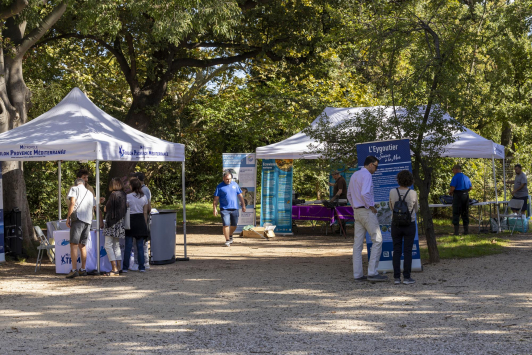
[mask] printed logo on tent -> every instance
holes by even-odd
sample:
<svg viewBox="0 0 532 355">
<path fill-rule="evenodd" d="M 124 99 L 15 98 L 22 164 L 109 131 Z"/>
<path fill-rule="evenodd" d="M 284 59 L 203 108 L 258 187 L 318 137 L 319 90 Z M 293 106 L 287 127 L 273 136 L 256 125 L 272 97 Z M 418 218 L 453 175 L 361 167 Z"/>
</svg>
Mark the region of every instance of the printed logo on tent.
<svg viewBox="0 0 532 355">
<path fill-rule="evenodd" d="M 108 254 L 107 253 L 105 249 L 102 245 L 101 247 L 100 252 L 100 258 L 104 257 Z"/>
<path fill-rule="evenodd" d="M 69 240 L 63 239 L 61 243 L 62 246 L 65 246 L 70 244 Z"/>
<path fill-rule="evenodd" d="M 39 147 L 36 145 L 20 145 L 20 148 L 18 149 L 36 149 Z"/>
<path fill-rule="evenodd" d="M 123 148 L 121 147 L 123 146 L 119 146 L 119 151 L 120 157 L 123 157 L 125 152 Z"/>
<path fill-rule="evenodd" d="M 121 158 L 125 157 L 126 156 L 130 156 L 134 158 L 148 157 L 159 156 L 169 156 L 169 152 L 157 151 L 151 149 L 153 148 L 146 147 L 140 144 L 139 149 L 126 150 L 121 146 L 119 146 L 119 153 Z"/>
</svg>

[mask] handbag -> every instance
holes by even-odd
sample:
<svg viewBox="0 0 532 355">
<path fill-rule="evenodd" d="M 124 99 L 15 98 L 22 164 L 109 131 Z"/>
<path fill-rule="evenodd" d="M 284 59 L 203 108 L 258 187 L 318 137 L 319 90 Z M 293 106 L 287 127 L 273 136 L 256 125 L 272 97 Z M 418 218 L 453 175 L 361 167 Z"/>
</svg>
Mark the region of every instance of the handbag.
<svg viewBox="0 0 532 355">
<path fill-rule="evenodd" d="M 124 227 L 127 231 L 128 230 L 131 228 L 130 225 L 130 207 L 127 207 L 126 213 L 124 219 Z"/>
<path fill-rule="evenodd" d="M 73 222 L 78 221 L 79 219 L 77 215 L 77 208 L 71 213 L 70 217 L 70 221 Z M 79 207 L 83 201 L 86 196 L 88 192 L 88 190 L 87 190 L 84 196 L 80 202 L 77 207 L 79 208 Z"/>
</svg>

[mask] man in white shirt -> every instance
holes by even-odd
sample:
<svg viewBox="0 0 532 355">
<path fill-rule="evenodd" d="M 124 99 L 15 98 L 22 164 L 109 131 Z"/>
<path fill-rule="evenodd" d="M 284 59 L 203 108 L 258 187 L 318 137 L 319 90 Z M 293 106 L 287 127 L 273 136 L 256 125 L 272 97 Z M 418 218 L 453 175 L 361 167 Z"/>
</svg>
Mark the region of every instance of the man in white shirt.
<svg viewBox="0 0 532 355">
<path fill-rule="evenodd" d="M 151 205 L 151 193 L 150 189 L 146 186 L 144 181 L 145 179 L 145 174 L 141 172 L 139 172 L 135 173 L 135 175 L 139 180 L 141 182 L 142 186 L 141 188 L 148 201 L 148 213 L 149 215 L 152 208 Z M 145 239 L 144 242 L 145 265 L 145 269 L 150 269 L 149 258 L 148 239 Z M 137 255 L 137 249 L 135 244 L 134 246 L 134 260 L 138 260 Z M 150 223 L 148 222 L 147 226 L 149 231 L 150 227 Z"/>
<path fill-rule="evenodd" d="M 379 161 L 375 156 L 368 156 L 364 162 L 364 167 L 352 175 L 348 189 L 347 197 L 354 211 L 355 226 L 353 252 L 353 269 L 355 281 L 387 281 L 388 277 L 378 274 L 377 270 L 382 250 L 382 237 L 378 220 L 376 215 L 377 211 L 375 207 L 373 188 L 372 175 L 377 169 Z M 373 244 L 371 250 L 371 256 L 368 262 L 368 274 L 364 277 L 362 259 L 363 242 L 365 237 L 366 231 L 370 234 Z"/>
<path fill-rule="evenodd" d="M 70 229 L 70 244 L 71 254 L 72 270 L 67 276 L 67 278 L 73 278 L 79 276 L 86 276 L 86 260 L 87 254 L 85 245 L 90 234 L 90 228 L 92 220 L 92 213 L 95 203 L 94 196 L 85 186 L 85 181 L 81 178 L 77 178 L 74 185 L 70 190 L 68 196 L 71 202 L 69 207 L 66 224 Z M 79 246 L 81 257 L 81 268 L 79 272 L 76 268 L 78 256 L 78 246 Z M 72 218 L 72 214 L 75 210 L 76 218 Z"/>
</svg>

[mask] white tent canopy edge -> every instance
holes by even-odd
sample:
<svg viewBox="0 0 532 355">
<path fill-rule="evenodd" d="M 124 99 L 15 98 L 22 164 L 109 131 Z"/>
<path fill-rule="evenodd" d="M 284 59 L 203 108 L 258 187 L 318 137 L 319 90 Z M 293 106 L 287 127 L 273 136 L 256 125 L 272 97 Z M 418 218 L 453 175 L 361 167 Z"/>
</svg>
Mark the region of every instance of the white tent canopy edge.
<svg viewBox="0 0 532 355">
<path fill-rule="evenodd" d="M 502 159 L 504 170 L 505 150 L 503 146 L 481 136 L 467 128 L 453 134 L 455 141 L 443 147 L 443 152 L 439 155 L 442 157 L 465 158 L 484 158 L 492 160 L 493 178 L 496 183 L 495 159 Z M 300 132 L 282 141 L 265 146 L 256 148 L 256 159 L 318 159 L 322 155 L 314 153 L 309 153 L 309 145 L 319 146 L 319 142 L 306 135 L 304 132 Z M 317 126 L 321 119 L 327 120 L 335 126 L 345 121 L 350 119 L 366 110 L 377 110 L 382 109 L 389 118 L 394 114 L 392 107 L 379 106 L 371 107 L 340 108 L 326 107 L 322 113 L 310 124 L 314 127 Z M 498 196 L 497 185 L 495 182 L 495 197 L 497 205 L 497 214 L 499 220 Z M 407 112 L 403 107 L 397 107 L 395 109 L 398 115 Z M 505 171 L 503 171 L 504 197 L 506 200 L 506 186 Z M 452 117 L 446 112 L 442 119 L 452 119 Z M 396 139 L 396 137 L 390 137 L 390 139 Z"/>
<path fill-rule="evenodd" d="M 61 161 L 96 161 L 96 198 L 98 205 L 100 198 L 100 182 L 99 161 L 173 161 L 182 163 L 182 188 L 184 248 L 184 260 L 187 260 L 186 241 L 185 163 L 185 148 L 183 144 L 169 142 L 149 135 L 135 129 L 111 116 L 99 108 L 78 88 L 74 88 L 61 102 L 49 111 L 21 126 L 0 134 L 0 160 L 7 161 L 58 161 L 59 186 L 58 195 L 59 219 L 61 219 Z M 100 209 L 97 207 L 96 217 L 99 221 Z M 97 241 L 97 251 L 100 247 L 98 236 Z"/>
</svg>

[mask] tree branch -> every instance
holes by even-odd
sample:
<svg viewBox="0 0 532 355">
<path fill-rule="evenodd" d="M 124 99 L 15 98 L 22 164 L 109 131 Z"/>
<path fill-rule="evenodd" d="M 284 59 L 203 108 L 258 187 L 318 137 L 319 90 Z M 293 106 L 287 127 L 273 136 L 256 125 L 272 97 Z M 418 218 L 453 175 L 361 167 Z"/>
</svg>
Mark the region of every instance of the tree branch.
<svg viewBox="0 0 532 355">
<path fill-rule="evenodd" d="M 28 1 L 26 0 L 14 0 L 8 8 L 0 11 L 0 19 L 3 20 L 14 16 L 18 14 L 28 6 Z"/>
<path fill-rule="evenodd" d="M 19 60 L 24 56 L 28 49 L 32 47 L 54 24 L 58 21 L 66 10 L 68 6 L 63 2 L 62 2 L 52 10 L 52 12 L 45 17 L 41 23 L 26 36 L 22 40 L 21 44 L 17 47 L 17 53 L 14 60 Z"/>
</svg>

